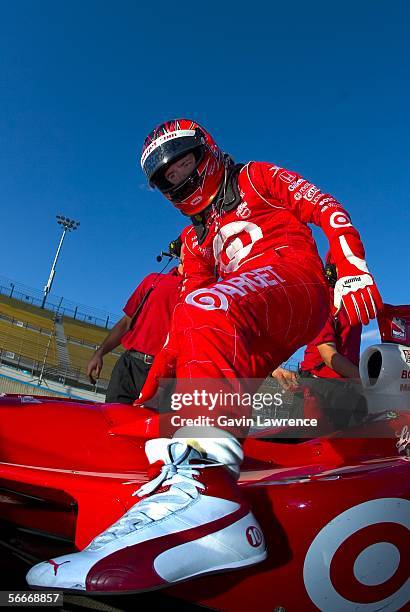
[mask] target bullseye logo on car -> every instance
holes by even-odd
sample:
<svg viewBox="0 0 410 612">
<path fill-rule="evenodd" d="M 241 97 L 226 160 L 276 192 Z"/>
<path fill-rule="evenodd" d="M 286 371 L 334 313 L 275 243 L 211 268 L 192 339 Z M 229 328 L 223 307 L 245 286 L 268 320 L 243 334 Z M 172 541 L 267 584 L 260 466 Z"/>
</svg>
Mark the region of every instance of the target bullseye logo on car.
<svg viewBox="0 0 410 612">
<path fill-rule="evenodd" d="M 338 515 L 322 528 L 311 544 L 305 558 L 303 576 L 306 589 L 310 598 L 320 610 L 346 611 L 353 610 L 375 611 L 383 609 L 398 610 L 410 600 L 409 556 L 410 501 L 402 498 L 380 498 L 364 502 L 352 507 Z"/>
</svg>

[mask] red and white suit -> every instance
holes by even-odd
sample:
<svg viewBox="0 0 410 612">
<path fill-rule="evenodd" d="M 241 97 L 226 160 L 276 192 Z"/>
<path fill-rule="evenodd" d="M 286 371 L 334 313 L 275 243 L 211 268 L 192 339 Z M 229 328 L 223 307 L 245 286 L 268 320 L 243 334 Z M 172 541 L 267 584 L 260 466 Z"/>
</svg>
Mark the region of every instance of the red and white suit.
<svg viewBox="0 0 410 612">
<path fill-rule="evenodd" d="M 184 262 L 185 276 L 181 300 L 175 308 L 169 342 L 158 356 L 147 385 L 143 390 L 142 401 L 151 395 L 155 377 L 200 378 L 241 378 L 264 377 L 300 347 L 309 342 L 321 331 L 329 312 L 329 293 L 320 258 L 308 222 L 320 226 L 326 235 L 341 276 L 356 273 L 352 263 L 364 262 L 364 251 L 358 232 L 352 225 L 348 214 L 335 199 L 295 173 L 268 163 L 250 162 L 239 172 L 238 183 L 241 202 L 234 210 L 220 213 L 213 211 L 208 218 L 206 238 L 198 245 L 195 227 L 191 226 L 184 230 L 185 255 Z"/>
</svg>

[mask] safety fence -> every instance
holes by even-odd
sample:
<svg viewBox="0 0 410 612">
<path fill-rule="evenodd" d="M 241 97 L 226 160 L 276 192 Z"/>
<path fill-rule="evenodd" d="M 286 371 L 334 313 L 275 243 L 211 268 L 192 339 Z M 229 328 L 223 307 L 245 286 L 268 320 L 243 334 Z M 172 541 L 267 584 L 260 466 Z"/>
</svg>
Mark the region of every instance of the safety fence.
<svg viewBox="0 0 410 612">
<path fill-rule="evenodd" d="M 74 302 L 67 299 L 50 293 L 43 305 L 43 294 L 40 290 L 32 288 L 2 276 L 0 276 L 0 294 L 19 301 L 27 305 L 31 305 L 37 308 L 71 318 L 91 325 L 95 325 L 107 329 L 111 329 L 119 319 L 120 315 L 107 312 L 99 309 Z"/>
<path fill-rule="evenodd" d="M 36 360 L 22 353 L 17 353 L 7 348 L 0 348 L 0 365 L 4 365 L 14 369 L 24 374 L 30 375 L 34 381 L 45 384 L 49 381 L 56 382 L 66 387 L 71 387 L 88 390 L 98 393 L 105 393 L 108 385 L 108 380 L 104 378 L 100 378 L 94 387 L 89 380 L 79 367 L 62 366 L 58 365 L 54 366 L 44 360 Z"/>
</svg>

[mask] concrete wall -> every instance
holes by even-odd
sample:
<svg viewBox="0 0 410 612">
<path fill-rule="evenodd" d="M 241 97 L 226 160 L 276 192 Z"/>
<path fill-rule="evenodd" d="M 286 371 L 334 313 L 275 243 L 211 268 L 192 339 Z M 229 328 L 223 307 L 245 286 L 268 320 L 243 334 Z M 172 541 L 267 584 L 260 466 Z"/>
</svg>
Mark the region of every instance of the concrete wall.
<svg viewBox="0 0 410 612">
<path fill-rule="evenodd" d="M 81 399 L 100 403 L 105 401 L 105 395 L 82 389 L 71 387 L 52 381 L 42 381 L 42 385 L 38 385 L 38 378 L 34 378 L 30 375 L 6 366 L 0 364 L 0 393 L 11 393 L 28 395 L 51 396 L 53 397 Z"/>
</svg>

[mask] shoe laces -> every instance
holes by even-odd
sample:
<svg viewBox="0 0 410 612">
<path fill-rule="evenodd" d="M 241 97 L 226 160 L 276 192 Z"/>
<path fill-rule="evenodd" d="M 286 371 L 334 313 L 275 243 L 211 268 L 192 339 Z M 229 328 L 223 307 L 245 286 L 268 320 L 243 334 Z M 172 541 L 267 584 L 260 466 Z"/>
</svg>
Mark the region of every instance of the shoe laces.
<svg viewBox="0 0 410 612">
<path fill-rule="evenodd" d="M 140 487 L 132 496 L 142 497 L 149 496 L 134 505 L 115 523 L 93 540 L 86 549 L 91 550 L 100 548 L 113 540 L 124 536 L 181 509 L 198 496 L 198 490 L 204 490 L 206 486 L 194 477 L 200 475 L 199 469 L 220 466 L 224 464 L 214 462 L 189 464 L 187 460 L 192 451 L 191 447 L 185 446 L 181 454 L 171 461 L 164 464 L 157 476 Z M 150 495 L 156 490 L 163 486 L 168 486 L 169 490 Z"/>
</svg>

